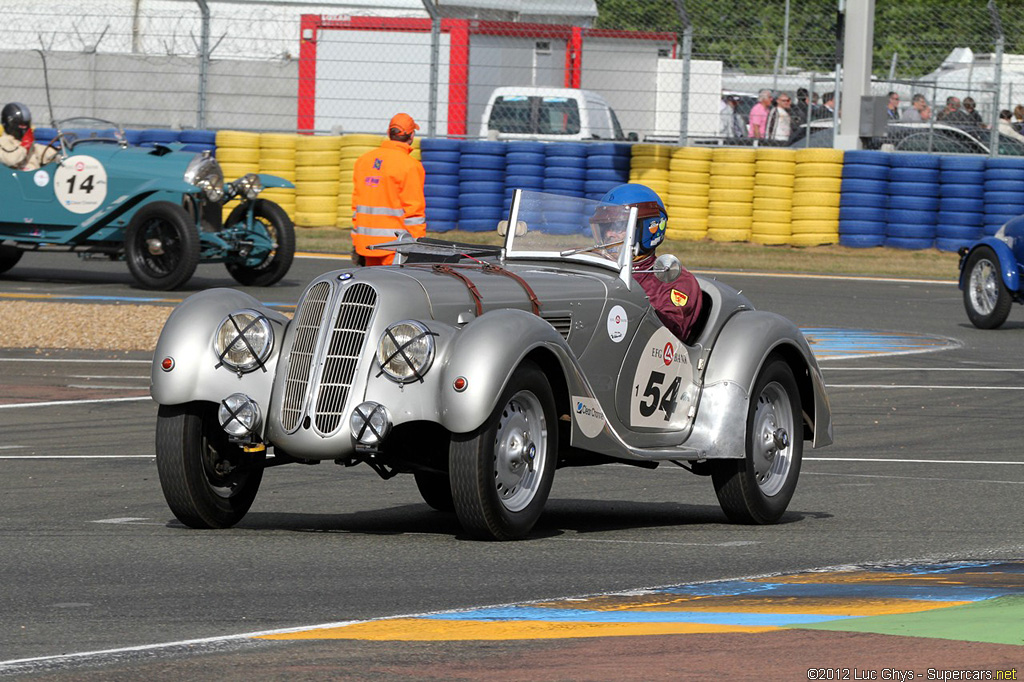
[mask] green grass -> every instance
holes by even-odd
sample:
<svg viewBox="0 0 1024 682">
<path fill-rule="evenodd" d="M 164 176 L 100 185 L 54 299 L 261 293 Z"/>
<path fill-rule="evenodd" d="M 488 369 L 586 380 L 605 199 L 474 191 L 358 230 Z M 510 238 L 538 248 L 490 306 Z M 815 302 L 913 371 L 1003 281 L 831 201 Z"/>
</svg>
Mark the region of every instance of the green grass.
<svg viewBox="0 0 1024 682">
<path fill-rule="evenodd" d="M 956 280 L 958 273 L 958 254 L 930 249 L 916 251 L 886 248 L 855 249 L 836 245 L 810 247 L 766 246 L 749 243 L 724 243 L 707 240 L 694 242 L 669 240 L 659 248 L 659 253 L 675 253 L 689 270 L 716 270 L 903 277 L 951 281 Z M 297 247 L 299 251 L 334 253 L 348 253 L 352 250 L 349 230 L 334 228 L 297 228 Z M 498 244 L 500 239 L 496 233 L 447 232 L 427 235 L 454 241 Z"/>
</svg>

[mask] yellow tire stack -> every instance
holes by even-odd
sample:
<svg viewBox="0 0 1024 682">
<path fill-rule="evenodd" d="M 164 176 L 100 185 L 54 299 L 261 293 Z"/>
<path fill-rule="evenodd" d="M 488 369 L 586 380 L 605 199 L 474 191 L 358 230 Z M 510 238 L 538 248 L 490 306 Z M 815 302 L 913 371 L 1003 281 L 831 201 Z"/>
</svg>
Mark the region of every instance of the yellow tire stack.
<svg viewBox="0 0 1024 682">
<path fill-rule="evenodd" d="M 341 143 L 341 136 L 333 135 L 328 136 L 300 135 L 296 141 L 295 173 L 296 181 L 296 210 L 293 218 L 297 227 L 313 227 L 334 226 L 337 220 L 338 212 L 339 170 Z"/>
<path fill-rule="evenodd" d="M 669 146 L 649 144 L 636 144 L 632 146 L 629 182 L 643 184 L 656 192 L 664 200 L 669 191 L 669 165 L 673 148 Z"/>
<path fill-rule="evenodd" d="M 222 169 L 225 183 L 229 183 L 246 174 L 259 172 L 260 146 L 260 137 L 259 133 L 229 130 L 221 130 L 216 133 L 215 141 L 216 145 L 216 158 Z M 225 220 L 231 211 L 240 204 L 239 200 L 235 199 L 224 204 L 222 211 L 222 216 Z"/>
<path fill-rule="evenodd" d="M 788 149 L 761 147 L 755 151 L 755 166 L 752 223 L 750 240 L 756 243 L 768 245 L 790 244 L 791 229 L 793 189 L 796 160 L 796 150 Z"/>
<path fill-rule="evenodd" d="M 748 241 L 751 235 L 755 166 L 755 153 L 753 149 L 720 147 L 713 150 L 710 167 L 709 190 L 709 212 L 707 237 L 715 241 L 728 242 Z"/>
<path fill-rule="evenodd" d="M 295 164 L 297 135 L 280 133 L 261 133 L 259 141 L 259 172 L 280 177 L 295 184 Z M 268 188 L 261 192 L 260 197 L 277 203 L 290 217 L 295 215 L 296 207 L 296 190 L 292 188 Z"/>
<path fill-rule="evenodd" d="M 840 193 L 843 164 L 843 151 L 819 148 L 805 148 L 796 151 L 796 159 L 792 208 L 792 235 L 789 243 L 796 246 L 808 246 L 838 243 L 838 232 Z"/>
<path fill-rule="evenodd" d="M 352 228 L 352 214 L 353 174 L 355 161 L 363 154 L 379 147 L 385 136 L 370 134 L 348 134 L 341 137 L 339 169 L 338 210 L 335 226 L 341 228 Z"/>
<path fill-rule="evenodd" d="M 667 235 L 669 239 L 695 241 L 707 237 L 709 182 L 712 152 L 710 147 L 680 147 L 672 150 L 669 165 L 669 184 L 668 195 L 665 199 L 669 217 Z"/>
</svg>

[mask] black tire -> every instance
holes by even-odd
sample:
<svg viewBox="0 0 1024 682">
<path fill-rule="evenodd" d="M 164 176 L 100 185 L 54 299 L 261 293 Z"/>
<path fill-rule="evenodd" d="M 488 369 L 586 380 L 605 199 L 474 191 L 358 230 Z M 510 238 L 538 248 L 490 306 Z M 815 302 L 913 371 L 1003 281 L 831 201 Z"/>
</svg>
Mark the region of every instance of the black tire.
<svg viewBox="0 0 1024 682">
<path fill-rule="evenodd" d="M 550 385 L 541 370 L 531 362 L 524 362 L 514 373 L 498 401 L 494 411 L 481 427 L 470 433 L 453 435 L 450 448 L 449 461 L 452 493 L 456 513 L 464 529 L 470 536 L 481 539 L 512 540 L 526 536 L 539 518 L 551 488 L 558 452 L 556 410 Z"/>
<path fill-rule="evenodd" d="M 721 508 L 732 523 L 769 524 L 777 522 L 786 510 L 796 488 L 802 459 L 803 435 L 800 394 L 791 368 L 783 360 L 770 361 L 762 369 L 752 394 L 746 421 L 744 458 L 713 460 L 712 479 Z"/>
<path fill-rule="evenodd" d="M 270 239 L 275 243 L 275 247 L 262 262 L 254 266 L 236 262 L 229 262 L 225 264 L 230 275 L 239 283 L 246 286 L 270 286 L 281 280 L 288 273 L 294 258 L 296 240 L 294 226 L 286 211 L 272 201 L 261 199 L 256 199 L 253 207 L 254 221 L 262 225 Z M 226 228 L 245 221 L 248 204 L 241 204 L 232 210 L 226 222 Z"/>
<path fill-rule="evenodd" d="M 0 273 L 4 273 L 14 267 L 20 260 L 24 252 L 16 247 L 6 246 L 0 246 Z"/>
<path fill-rule="evenodd" d="M 251 506 L 261 483 L 266 452 L 246 453 L 236 444 L 232 444 L 217 422 L 217 405 L 212 403 L 190 403 L 185 405 L 159 406 L 156 436 L 156 456 L 159 479 L 166 500 L 175 517 L 189 527 L 206 529 L 232 527 L 242 519 Z"/>
<path fill-rule="evenodd" d="M 967 316 L 975 327 L 982 329 L 992 329 L 1001 326 L 1008 317 L 1012 303 L 1011 294 L 1003 282 L 998 258 L 991 248 L 983 246 L 975 249 L 968 258 L 965 268 L 963 298 Z"/>
<path fill-rule="evenodd" d="M 433 509 L 444 512 L 452 512 L 455 510 L 450 480 L 447 475 L 430 472 L 415 472 L 414 476 L 417 487 L 424 501 Z"/>
<path fill-rule="evenodd" d="M 173 290 L 185 284 L 194 274 L 200 258 L 200 247 L 197 229 L 181 206 L 170 202 L 159 201 L 148 204 L 137 212 L 128 228 L 125 238 L 125 255 L 129 271 L 140 285 L 146 288 L 160 290 Z"/>
</svg>

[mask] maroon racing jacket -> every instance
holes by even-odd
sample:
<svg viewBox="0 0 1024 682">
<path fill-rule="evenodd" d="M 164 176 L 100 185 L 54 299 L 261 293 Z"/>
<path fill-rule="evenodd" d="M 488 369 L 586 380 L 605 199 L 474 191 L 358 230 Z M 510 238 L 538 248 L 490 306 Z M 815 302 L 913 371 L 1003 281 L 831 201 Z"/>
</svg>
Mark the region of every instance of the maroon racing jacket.
<svg viewBox="0 0 1024 682">
<path fill-rule="evenodd" d="M 634 277 L 646 293 L 659 318 L 668 329 L 681 340 L 685 340 L 701 309 L 702 303 L 701 289 L 696 279 L 690 272 L 683 268 L 678 278 L 668 283 L 660 281 L 654 272 L 636 272 L 640 270 L 652 270 L 655 260 L 654 252 L 633 263 Z"/>
</svg>

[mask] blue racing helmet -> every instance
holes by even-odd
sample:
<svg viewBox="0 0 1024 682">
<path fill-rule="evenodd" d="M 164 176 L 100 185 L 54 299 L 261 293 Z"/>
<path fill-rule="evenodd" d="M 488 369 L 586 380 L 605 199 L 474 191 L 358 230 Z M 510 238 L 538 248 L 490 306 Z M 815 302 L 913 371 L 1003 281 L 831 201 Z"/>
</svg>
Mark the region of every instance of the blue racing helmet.
<svg viewBox="0 0 1024 682">
<path fill-rule="evenodd" d="M 651 251 L 664 240 L 667 223 L 667 212 L 661 199 L 655 191 L 645 185 L 630 183 L 620 185 L 608 191 L 601 200 L 600 203 L 636 207 L 637 211 L 636 233 L 634 237 L 634 243 L 641 254 Z"/>
</svg>

